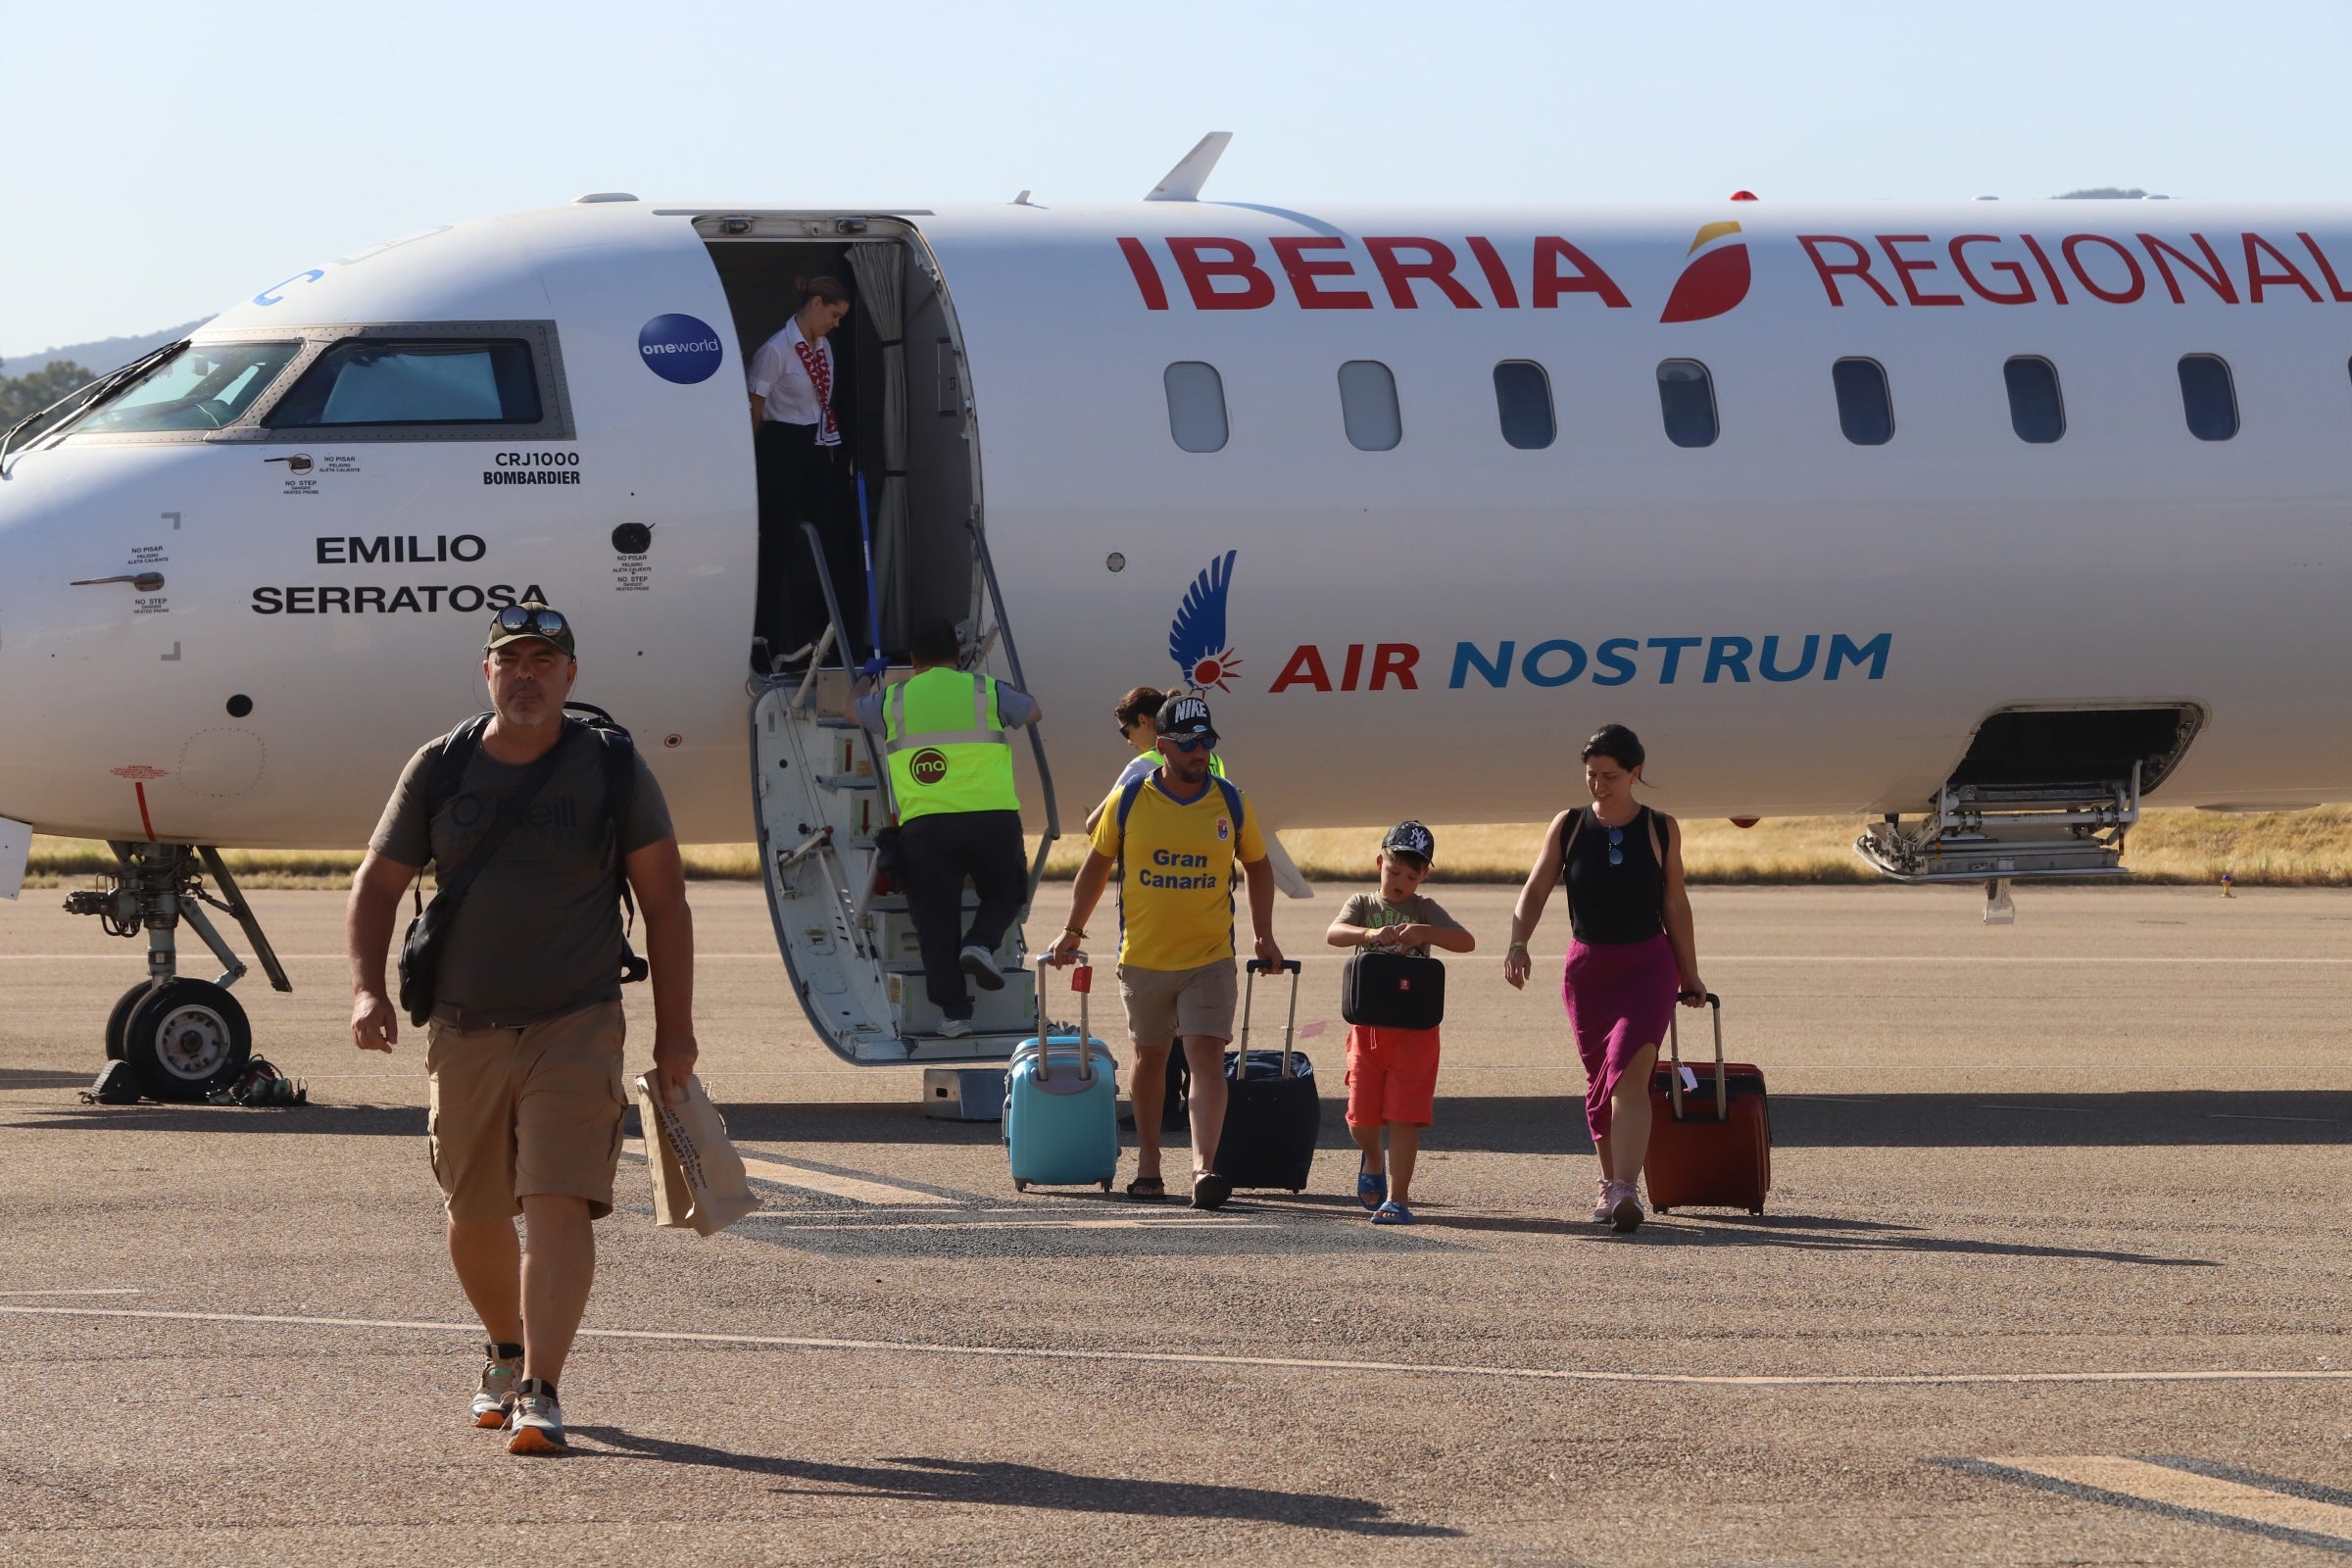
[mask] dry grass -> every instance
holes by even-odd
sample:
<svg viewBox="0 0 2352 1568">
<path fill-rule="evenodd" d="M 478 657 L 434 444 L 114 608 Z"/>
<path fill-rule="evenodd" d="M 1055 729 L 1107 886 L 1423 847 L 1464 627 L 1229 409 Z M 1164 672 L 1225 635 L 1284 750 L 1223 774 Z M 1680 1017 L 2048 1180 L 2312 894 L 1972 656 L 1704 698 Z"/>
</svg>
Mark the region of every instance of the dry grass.
<svg viewBox="0 0 2352 1568">
<path fill-rule="evenodd" d="M 2352 886 L 2352 807 L 2329 807 L 2307 811 L 2231 815 L 2187 810 L 2150 811 L 2132 834 L 2127 862 L 2142 881 L 2203 883 L 2229 872 L 2240 885 Z M 1687 822 L 1687 860 L 1693 882 L 1717 884 L 1867 883 L 1878 879 L 1849 848 L 1862 824 L 1852 818 L 1786 818 L 1741 830 L 1720 821 Z M 1458 882 L 1515 882 L 1524 877 L 1544 835 L 1543 824 L 1440 826 L 1438 879 Z M 327 888 L 347 885 L 359 857 L 344 851 L 231 851 L 224 859 L 247 888 Z M 1282 842 L 1307 876 L 1321 880 L 1361 880 L 1378 847 L 1378 828 L 1291 830 Z M 78 884 L 114 865 L 103 843 L 43 837 L 35 840 L 26 884 L 35 889 Z M 750 881 L 759 873 L 753 845 L 688 846 L 684 853 L 690 877 Z M 1083 842 L 1065 838 L 1049 860 L 1050 874 L 1068 876 L 1083 856 Z"/>
</svg>

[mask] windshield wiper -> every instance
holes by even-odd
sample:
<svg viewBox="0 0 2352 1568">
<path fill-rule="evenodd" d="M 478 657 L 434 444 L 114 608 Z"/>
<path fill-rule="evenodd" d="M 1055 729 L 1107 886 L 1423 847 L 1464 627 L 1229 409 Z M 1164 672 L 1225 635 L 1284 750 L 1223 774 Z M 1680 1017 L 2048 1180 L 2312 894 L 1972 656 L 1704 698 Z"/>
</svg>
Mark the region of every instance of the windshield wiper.
<svg viewBox="0 0 2352 1568">
<path fill-rule="evenodd" d="M 160 362 L 186 348 L 191 340 L 181 339 L 157 349 L 71 392 L 54 403 L 17 420 L 0 434 L 0 481 L 10 477 L 6 459 L 20 432 L 71 404 L 75 406 L 59 420 L 60 424 L 90 411 L 114 392 Z"/>
</svg>

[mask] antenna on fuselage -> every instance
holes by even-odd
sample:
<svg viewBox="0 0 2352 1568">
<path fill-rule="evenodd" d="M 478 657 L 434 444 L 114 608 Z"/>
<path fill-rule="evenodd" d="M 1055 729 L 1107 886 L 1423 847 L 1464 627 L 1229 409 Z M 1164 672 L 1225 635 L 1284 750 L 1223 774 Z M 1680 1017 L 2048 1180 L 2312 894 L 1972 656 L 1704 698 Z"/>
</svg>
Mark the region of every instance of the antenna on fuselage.
<svg viewBox="0 0 2352 1568">
<path fill-rule="evenodd" d="M 1206 134 L 1143 199 L 1147 201 L 1195 201 L 1232 138 L 1232 132 L 1218 131 Z"/>
</svg>

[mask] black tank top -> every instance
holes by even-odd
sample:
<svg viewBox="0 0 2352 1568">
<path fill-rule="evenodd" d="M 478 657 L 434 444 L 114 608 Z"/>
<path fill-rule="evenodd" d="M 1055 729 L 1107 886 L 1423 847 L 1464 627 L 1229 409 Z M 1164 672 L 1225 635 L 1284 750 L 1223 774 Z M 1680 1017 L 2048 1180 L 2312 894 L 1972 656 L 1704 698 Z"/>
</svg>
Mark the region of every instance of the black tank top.
<svg viewBox="0 0 2352 1568">
<path fill-rule="evenodd" d="M 1667 818 L 1643 806 L 1632 821 L 1617 829 L 1602 824 L 1589 807 L 1570 817 L 1563 834 L 1574 833 L 1565 848 L 1562 877 L 1574 937 L 1587 945 L 1631 945 L 1662 935 L 1665 874 L 1650 842 L 1653 821 L 1661 848 L 1667 844 Z"/>
</svg>

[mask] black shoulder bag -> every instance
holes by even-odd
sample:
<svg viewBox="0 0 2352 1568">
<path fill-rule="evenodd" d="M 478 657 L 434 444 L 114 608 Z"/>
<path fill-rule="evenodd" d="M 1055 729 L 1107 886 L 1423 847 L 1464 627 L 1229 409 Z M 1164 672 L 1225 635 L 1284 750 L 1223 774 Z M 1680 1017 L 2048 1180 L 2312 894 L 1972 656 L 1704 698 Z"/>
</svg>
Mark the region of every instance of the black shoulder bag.
<svg viewBox="0 0 2352 1568">
<path fill-rule="evenodd" d="M 510 807 L 482 837 L 466 865 L 438 887 L 435 898 L 413 917 L 404 937 L 399 958 L 399 1003 L 416 1028 L 425 1026 L 435 1006 L 438 958 L 463 898 L 536 799 L 576 731 L 567 722 L 556 744 L 533 764 L 510 797 Z M 466 727 L 463 725 L 449 737 L 449 746 L 456 746 Z M 433 803 L 428 800 L 428 827 Z"/>
</svg>

